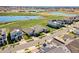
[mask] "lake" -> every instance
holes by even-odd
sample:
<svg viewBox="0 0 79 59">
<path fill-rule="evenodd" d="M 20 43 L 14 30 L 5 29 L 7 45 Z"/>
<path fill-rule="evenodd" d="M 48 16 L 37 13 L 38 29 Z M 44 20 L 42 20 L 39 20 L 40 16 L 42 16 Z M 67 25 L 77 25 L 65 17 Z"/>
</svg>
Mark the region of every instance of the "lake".
<svg viewBox="0 0 79 59">
<path fill-rule="evenodd" d="M 78 16 L 78 14 L 70 14 L 62 12 L 49 12 L 49 14 L 60 16 Z"/>
<path fill-rule="evenodd" d="M 0 22 L 9 22 L 21 20 L 29 20 L 36 19 L 40 19 L 44 17 L 41 16 L 0 16 Z"/>
</svg>

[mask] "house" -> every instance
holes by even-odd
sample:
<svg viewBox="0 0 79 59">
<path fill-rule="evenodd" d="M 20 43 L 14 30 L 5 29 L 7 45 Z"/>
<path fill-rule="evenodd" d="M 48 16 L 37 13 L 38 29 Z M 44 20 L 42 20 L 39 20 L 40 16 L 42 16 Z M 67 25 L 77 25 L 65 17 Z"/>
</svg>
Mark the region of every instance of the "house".
<svg viewBox="0 0 79 59">
<path fill-rule="evenodd" d="M 14 30 L 10 32 L 11 40 L 12 41 L 17 41 L 22 39 L 22 35 L 23 35 L 22 31 L 19 29 L 14 29 Z"/>
<path fill-rule="evenodd" d="M 47 33 L 48 32 L 47 28 L 43 27 L 39 25 L 37 25 L 31 28 L 34 30 L 34 34 L 32 35 L 36 36 L 39 36 L 41 32 Z"/>
<path fill-rule="evenodd" d="M 25 28 L 21 30 L 26 34 L 30 36 L 33 36 L 34 30 L 31 28 Z"/>
<path fill-rule="evenodd" d="M 47 25 L 54 28 L 60 28 L 64 26 L 63 22 L 60 20 L 49 20 Z"/>
<path fill-rule="evenodd" d="M 47 28 L 43 27 L 39 25 L 34 26 L 29 28 L 22 29 L 23 32 L 30 36 L 39 36 L 41 32 L 42 34 L 42 32 L 47 33 L 48 32 Z"/>
<path fill-rule="evenodd" d="M 77 39 L 74 40 L 65 46 L 73 53 L 79 53 L 79 40 Z"/>
<path fill-rule="evenodd" d="M 7 41 L 6 30 L 4 29 L 0 29 L 0 45 L 2 45 L 6 43 Z"/>
<path fill-rule="evenodd" d="M 47 36 L 41 39 L 51 40 L 49 44 L 48 41 L 46 43 L 44 42 L 39 50 L 38 54 L 40 52 L 41 53 L 70 53 L 71 51 L 63 44 L 57 40 L 56 41 L 53 37 L 49 36 L 47 38 Z"/>
<path fill-rule="evenodd" d="M 67 19 L 63 20 L 63 23 L 66 24 L 72 24 L 73 22 L 74 21 L 70 19 Z"/>
<path fill-rule="evenodd" d="M 67 24 L 69 25 L 73 23 L 74 22 L 79 21 L 79 16 L 73 16 L 75 17 L 70 17 L 66 19 L 60 20 L 49 20 L 47 25 L 54 28 L 60 28 Z"/>
<path fill-rule="evenodd" d="M 41 53 L 70 53 L 70 50 L 68 49 L 64 46 L 56 46 L 49 44 L 45 45 L 45 46 L 40 48 L 39 51 Z"/>
<path fill-rule="evenodd" d="M 79 35 L 79 26 L 74 26 L 73 29 L 73 33 L 77 35 Z"/>
<path fill-rule="evenodd" d="M 79 16 L 75 16 L 74 19 L 74 21 L 79 21 Z"/>
<path fill-rule="evenodd" d="M 79 21 L 79 16 L 74 17 Z"/>
<path fill-rule="evenodd" d="M 74 17 L 70 17 L 68 18 L 76 22 L 79 21 L 79 16 L 75 16 Z"/>
</svg>

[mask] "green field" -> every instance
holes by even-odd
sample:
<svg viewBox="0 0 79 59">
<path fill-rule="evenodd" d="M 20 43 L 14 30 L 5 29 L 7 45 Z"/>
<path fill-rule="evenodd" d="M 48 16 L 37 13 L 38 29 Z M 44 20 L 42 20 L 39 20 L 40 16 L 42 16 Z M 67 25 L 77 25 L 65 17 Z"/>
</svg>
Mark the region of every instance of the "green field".
<svg viewBox="0 0 79 59">
<path fill-rule="evenodd" d="M 26 28 L 31 27 L 38 24 L 39 25 L 46 27 L 48 20 L 57 19 L 63 19 L 65 17 L 61 16 L 44 16 L 44 19 L 39 19 L 29 20 L 17 21 L 6 24 L 2 24 L 1 23 L 0 28 L 7 28 L 7 30 L 11 29 L 12 28 Z M 53 30 L 50 28 L 49 28 L 49 29 Z"/>
</svg>

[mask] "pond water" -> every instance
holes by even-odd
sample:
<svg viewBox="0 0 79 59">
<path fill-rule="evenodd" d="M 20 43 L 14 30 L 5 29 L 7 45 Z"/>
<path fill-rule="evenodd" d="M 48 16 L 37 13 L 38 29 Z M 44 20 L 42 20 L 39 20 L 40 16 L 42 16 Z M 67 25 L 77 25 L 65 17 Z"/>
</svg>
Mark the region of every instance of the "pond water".
<svg viewBox="0 0 79 59">
<path fill-rule="evenodd" d="M 37 19 L 41 19 L 43 17 L 41 16 L 0 16 L 0 22 L 10 22 L 20 20 L 28 20 Z"/>
<path fill-rule="evenodd" d="M 60 16 L 78 16 L 78 14 L 70 14 L 62 12 L 49 12 L 49 14 Z"/>
</svg>

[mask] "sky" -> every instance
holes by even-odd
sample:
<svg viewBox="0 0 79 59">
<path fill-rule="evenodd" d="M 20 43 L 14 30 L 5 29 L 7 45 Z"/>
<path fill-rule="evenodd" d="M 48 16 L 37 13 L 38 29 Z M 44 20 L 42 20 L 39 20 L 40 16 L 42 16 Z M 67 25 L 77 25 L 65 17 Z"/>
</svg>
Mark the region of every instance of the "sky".
<svg viewBox="0 0 79 59">
<path fill-rule="evenodd" d="M 79 6 L 79 0 L 0 0 L 0 6 Z"/>
</svg>

